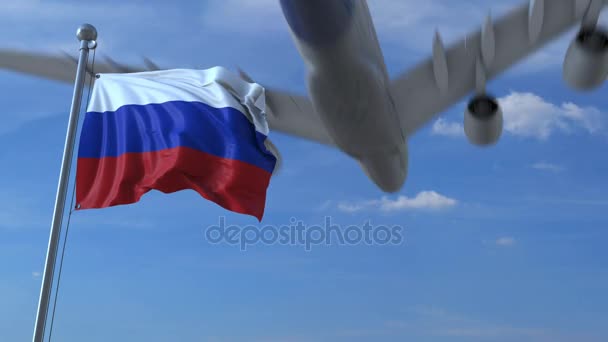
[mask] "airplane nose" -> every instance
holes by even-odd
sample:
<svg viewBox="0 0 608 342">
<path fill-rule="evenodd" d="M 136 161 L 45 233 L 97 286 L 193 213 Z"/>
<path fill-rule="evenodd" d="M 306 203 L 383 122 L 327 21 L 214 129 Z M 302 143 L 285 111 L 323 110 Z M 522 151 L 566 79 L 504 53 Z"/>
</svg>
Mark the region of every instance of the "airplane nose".
<svg viewBox="0 0 608 342">
<path fill-rule="evenodd" d="M 355 5 L 354 0 L 281 0 L 280 3 L 285 17 L 293 33 L 301 40 L 309 44 L 317 46 L 330 44 L 340 37 L 343 32 L 348 28 L 351 22 Z"/>
<path fill-rule="evenodd" d="M 370 179 L 383 191 L 389 193 L 393 193 L 399 191 L 402 187 L 407 176 L 408 167 L 407 162 L 407 148 L 405 144 L 394 152 L 384 153 L 371 153 L 363 156 L 360 160 L 361 166 Z"/>
</svg>

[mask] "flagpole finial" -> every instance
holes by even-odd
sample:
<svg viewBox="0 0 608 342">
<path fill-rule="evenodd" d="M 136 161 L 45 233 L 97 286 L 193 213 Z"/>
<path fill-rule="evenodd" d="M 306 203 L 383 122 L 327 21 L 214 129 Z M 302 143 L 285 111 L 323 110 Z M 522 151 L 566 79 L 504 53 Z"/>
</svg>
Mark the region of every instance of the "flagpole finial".
<svg viewBox="0 0 608 342">
<path fill-rule="evenodd" d="M 76 35 L 79 41 L 93 41 L 97 39 L 97 32 L 96 28 L 92 25 L 84 23 L 77 30 L 77 31 Z"/>
</svg>

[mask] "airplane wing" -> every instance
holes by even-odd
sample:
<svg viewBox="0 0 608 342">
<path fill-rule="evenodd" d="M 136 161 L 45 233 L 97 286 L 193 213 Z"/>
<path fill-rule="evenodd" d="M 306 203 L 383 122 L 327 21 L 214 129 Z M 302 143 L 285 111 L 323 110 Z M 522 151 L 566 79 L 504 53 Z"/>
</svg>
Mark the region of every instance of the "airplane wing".
<svg viewBox="0 0 608 342">
<path fill-rule="evenodd" d="M 432 57 L 395 79 L 391 85 L 391 93 L 396 107 L 400 115 L 400 122 L 406 136 L 410 136 L 440 113 L 461 99 L 477 87 L 478 61 L 482 62 L 486 81 L 495 77 L 511 66 L 583 20 L 588 11 L 594 11 L 598 15 L 605 3 L 601 0 L 532 0 L 494 22 L 489 18 L 480 30 L 467 36 L 447 49 L 443 45 L 438 34 L 435 37 Z"/>
<path fill-rule="evenodd" d="M 0 49 L 0 68 L 24 73 L 49 79 L 65 82 L 74 82 L 78 59 L 66 53 L 62 55 L 45 55 L 13 50 Z M 146 60 L 147 68 L 141 68 L 132 67 L 120 64 L 109 58 L 105 58 L 105 62 L 95 61 L 94 73 L 113 73 L 136 72 L 150 70 L 157 70 L 150 61 Z M 93 73 L 91 65 L 87 68 L 90 77 Z"/>
<path fill-rule="evenodd" d="M 511 66 L 578 23 L 592 10 L 598 14 L 605 4 L 604 0 L 531 0 L 529 4 L 523 5 L 494 22 L 488 19 L 481 29 L 446 49 L 437 34 L 434 44 L 432 57 L 395 79 L 391 85 L 392 99 L 400 115 L 400 122 L 405 135 L 409 136 L 450 106 L 475 89 L 479 78 L 479 61 L 483 62 L 483 79 L 490 80 Z M 272 89 L 267 89 L 268 121 L 272 129 L 325 144 L 334 145 L 308 98 Z M 58 56 L 43 55 L 0 49 L 0 68 L 21 72 L 65 82 L 73 82 L 77 60 L 70 55 Z M 100 73 L 133 72 L 159 69 L 153 62 L 145 60 L 146 67 L 134 67 L 123 65 L 107 58 L 102 62 L 96 62 L 94 71 Z"/>
<path fill-rule="evenodd" d="M 271 129 L 311 140 L 324 144 L 333 145 L 332 141 L 320 119 L 314 110 L 311 101 L 305 97 L 266 87 L 266 98 L 268 111 L 267 116 L 268 122 Z M 69 54 L 59 55 L 46 55 L 12 50 L 0 49 L 0 68 L 24 73 L 49 79 L 65 82 L 73 82 L 75 78 L 77 59 Z M 105 58 L 101 61 L 95 61 L 94 70 L 90 64 L 87 68 L 90 77 L 97 73 L 118 73 L 137 72 L 161 69 L 148 59 L 144 59 L 145 67 L 136 67 L 120 64 L 109 58 Z"/>
</svg>

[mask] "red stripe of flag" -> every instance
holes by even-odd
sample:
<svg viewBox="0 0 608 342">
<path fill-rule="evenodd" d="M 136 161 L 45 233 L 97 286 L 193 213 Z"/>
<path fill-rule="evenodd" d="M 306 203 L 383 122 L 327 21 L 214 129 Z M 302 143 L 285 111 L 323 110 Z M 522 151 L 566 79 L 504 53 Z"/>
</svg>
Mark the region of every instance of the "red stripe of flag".
<svg viewBox="0 0 608 342">
<path fill-rule="evenodd" d="M 153 152 L 135 153 L 126 153 L 117 157 L 89 158 L 78 157 L 76 184 L 76 197 L 79 209 L 100 208 L 138 202 L 143 195 L 153 189 L 166 193 L 170 193 L 186 189 L 193 189 L 205 198 L 212 201 L 229 210 L 254 216 L 261 221 L 264 211 L 266 192 L 271 176 L 269 172 L 246 162 L 218 157 L 201 151 L 186 147 L 178 147 Z"/>
</svg>

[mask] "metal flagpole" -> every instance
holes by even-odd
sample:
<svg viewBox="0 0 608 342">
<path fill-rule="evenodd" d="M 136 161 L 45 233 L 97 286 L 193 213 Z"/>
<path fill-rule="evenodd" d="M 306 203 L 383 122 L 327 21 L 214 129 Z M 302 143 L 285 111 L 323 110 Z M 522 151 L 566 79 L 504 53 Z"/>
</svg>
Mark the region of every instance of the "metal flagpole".
<svg viewBox="0 0 608 342">
<path fill-rule="evenodd" d="M 76 36 L 80 42 L 80 50 L 75 83 L 62 161 L 56 198 L 43 276 L 33 338 L 33 342 L 43 342 L 48 309 L 51 293 L 54 273 L 54 269 L 60 234 L 68 187 L 70 170 L 80 110 L 82 93 L 84 88 L 89 50 L 96 48 L 97 31 L 91 24 L 83 24 L 78 28 Z"/>
</svg>

